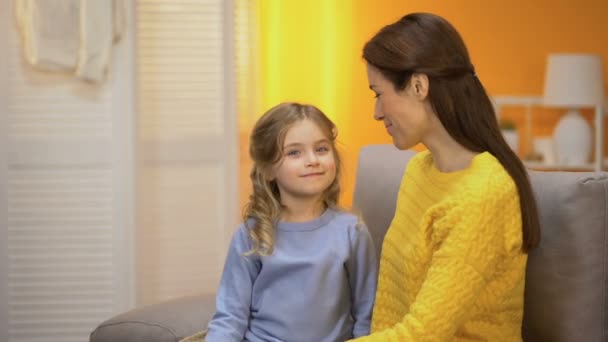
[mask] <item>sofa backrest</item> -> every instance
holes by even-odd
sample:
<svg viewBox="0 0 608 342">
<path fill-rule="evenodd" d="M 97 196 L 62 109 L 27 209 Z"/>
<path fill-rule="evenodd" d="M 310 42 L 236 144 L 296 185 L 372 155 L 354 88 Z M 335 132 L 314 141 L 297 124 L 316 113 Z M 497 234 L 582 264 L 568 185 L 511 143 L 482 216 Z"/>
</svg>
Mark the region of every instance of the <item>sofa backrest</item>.
<svg viewBox="0 0 608 342">
<path fill-rule="evenodd" d="M 529 172 L 538 205 L 541 225 L 541 242 L 538 248 L 530 252 L 527 268 L 524 319 L 524 338 L 528 341 L 608 341 L 608 177 L 608 173 L 574 172 Z"/>
<path fill-rule="evenodd" d="M 608 173 L 576 172 L 543 172 L 529 171 L 539 210 L 542 234 L 541 245 L 530 253 L 527 267 L 523 331 L 524 341 L 608 341 Z M 407 163 L 416 152 L 398 150 L 392 145 L 369 145 L 360 150 L 353 202 L 354 209 L 360 212 L 369 229 L 379 254 L 384 235 L 393 217 L 398 189 Z"/>
<path fill-rule="evenodd" d="M 362 148 L 359 155 L 353 199 L 353 208 L 360 213 L 368 227 L 375 244 L 376 252 L 380 255 L 382 240 L 392 220 L 395 211 L 397 194 L 405 168 L 409 159 L 415 155 L 415 151 L 400 151 L 392 145 L 370 145 Z"/>
</svg>

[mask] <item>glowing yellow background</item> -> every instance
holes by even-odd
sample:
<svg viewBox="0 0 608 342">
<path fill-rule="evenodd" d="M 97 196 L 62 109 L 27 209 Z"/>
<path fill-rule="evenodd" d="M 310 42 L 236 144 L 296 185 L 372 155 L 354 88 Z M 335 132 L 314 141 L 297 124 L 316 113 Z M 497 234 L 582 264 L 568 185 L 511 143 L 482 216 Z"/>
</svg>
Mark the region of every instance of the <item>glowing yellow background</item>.
<svg viewBox="0 0 608 342">
<path fill-rule="evenodd" d="M 420 11 L 437 13 L 447 19 L 459 30 L 466 43 L 479 76 L 490 95 L 541 95 L 547 53 L 558 52 L 598 53 L 604 57 L 605 79 L 608 80 L 608 0 L 557 1 L 541 0 L 484 1 L 464 0 L 460 1 L 316 0 L 297 1 L 287 0 L 260 0 L 257 4 L 260 43 L 259 52 L 261 67 L 261 106 L 264 110 L 282 101 L 300 101 L 317 105 L 337 124 L 344 164 L 342 204 L 347 207 L 351 205 L 357 153 L 362 145 L 391 142 L 382 125 L 372 120 L 373 97 L 367 86 L 364 63 L 361 58 L 362 45 L 381 27 L 398 19 L 406 13 Z M 550 135 L 560 113 L 537 109 L 533 116 L 533 135 Z M 247 142 L 250 127 L 241 128 L 241 161 L 243 170 L 241 180 L 241 204 L 245 201 L 249 193 Z M 523 116 L 516 112 L 510 113 L 504 113 L 523 126 Z"/>
</svg>

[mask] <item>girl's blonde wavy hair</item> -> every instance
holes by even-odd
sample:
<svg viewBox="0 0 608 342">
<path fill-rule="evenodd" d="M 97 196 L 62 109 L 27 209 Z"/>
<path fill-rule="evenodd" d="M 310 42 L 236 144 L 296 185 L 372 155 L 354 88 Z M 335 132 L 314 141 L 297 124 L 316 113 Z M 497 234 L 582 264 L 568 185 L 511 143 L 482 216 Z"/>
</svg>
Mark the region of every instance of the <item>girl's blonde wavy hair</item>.
<svg viewBox="0 0 608 342">
<path fill-rule="evenodd" d="M 274 236 L 275 226 L 279 219 L 283 208 L 278 187 L 275 180 L 269 180 L 272 169 L 282 159 L 284 142 L 287 132 L 295 123 L 307 119 L 315 123 L 331 143 L 336 166 L 336 177 L 323 194 L 323 201 L 326 207 L 337 208 L 340 190 L 339 180 L 341 168 L 340 156 L 336 148 L 337 129 L 333 122 L 320 110 L 316 107 L 311 105 L 289 102 L 280 104 L 267 111 L 256 123 L 251 134 L 249 154 L 253 164 L 250 176 L 253 187 L 253 191 L 243 213 L 243 218 L 252 242 L 252 248 L 246 255 L 256 254 L 264 256 L 272 254 L 274 245 Z"/>
</svg>

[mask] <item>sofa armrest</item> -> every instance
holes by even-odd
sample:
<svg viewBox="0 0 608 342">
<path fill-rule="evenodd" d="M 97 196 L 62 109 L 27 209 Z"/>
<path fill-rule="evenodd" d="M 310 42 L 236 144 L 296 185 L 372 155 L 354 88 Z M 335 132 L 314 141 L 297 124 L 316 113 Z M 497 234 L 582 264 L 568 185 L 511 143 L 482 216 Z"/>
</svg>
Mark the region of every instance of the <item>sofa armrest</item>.
<svg viewBox="0 0 608 342">
<path fill-rule="evenodd" d="M 215 310 L 215 295 L 198 295 L 170 300 L 134 309 L 111 318 L 100 324 L 90 335 L 90 342 L 176 342 L 186 337 L 205 329 Z"/>
</svg>

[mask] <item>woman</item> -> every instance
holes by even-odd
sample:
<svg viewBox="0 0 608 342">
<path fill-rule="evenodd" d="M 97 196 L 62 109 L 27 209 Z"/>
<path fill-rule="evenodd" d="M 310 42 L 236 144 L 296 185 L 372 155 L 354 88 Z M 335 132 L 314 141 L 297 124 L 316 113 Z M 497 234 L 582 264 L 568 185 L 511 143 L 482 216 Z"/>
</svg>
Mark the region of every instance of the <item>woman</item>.
<svg viewBox="0 0 608 342">
<path fill-rule="evenodd" d="M 383 243 L 378 285 L 373 313 L 371 334 L 356 341 L 520 341 L 523 312 L 524 284 L 527 254 L 540 241 L 540 228 L 533 194 L 524 166 L 502 137 L 491 102 L 475 72 L 463 40 L 451 24 L 441 17 L 426 13 L 410 14 L 380 30 L 363 48 L 363 57 L 367 64 L 369 86 L 376 96 L 374 119 L 383 122 L 397 149 L 408 149 L 421 142 L 429 149 L 418 154 L 408 163 L 398 196 L 396 213 Z"/>
</svg>

